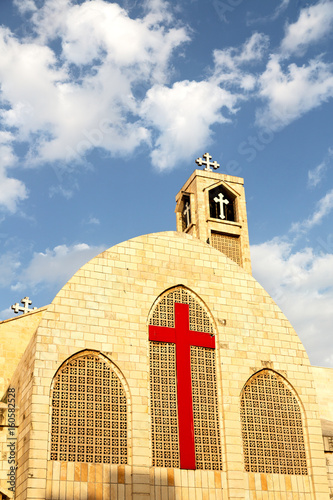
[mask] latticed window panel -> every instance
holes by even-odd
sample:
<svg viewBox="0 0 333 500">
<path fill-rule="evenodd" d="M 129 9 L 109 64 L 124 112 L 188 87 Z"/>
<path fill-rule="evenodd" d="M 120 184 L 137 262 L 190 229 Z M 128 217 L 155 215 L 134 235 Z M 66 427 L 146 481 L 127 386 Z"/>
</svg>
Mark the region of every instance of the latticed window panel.
<svg viewBox="0 0 333 500">
<path fill-rule="evenodd" d="M 150 341 L 150 373 L 153 465 L 163 467 L 180 467 L 179 452 L 176 357 L 176 347 L 173 343 L 154 342 Z M 202 347 L 191 347 L 191 372 L 196 464 L 196 469 L 220 470 L 222 469 L 216 376 L 215 355 L 215 350 Z M 189 316 L 190 330 L 213 334 L 213 325 L 203 305 L 196 296 L 182 287 L 178 287 L 165 294 L 157 304 L 152 314 L 150 321 L 151 325 L 175 328 L 175 319 L 174 315 L 175 303 L 189 304 Z"/>
<path fill-rule="evenodd" d="M 241 257 L 241 253 L 240 238 L 237 236 L 233 236 L 211 231 L 211 245 L 216 249 L 223 253 L 229 258 L 235 262 L 239 265 L 242 265 Z"/>
<path fill-rule="evenodd" d="M 301 412 L 297 399 L 278 375 L 268 370 L 264 370 L 250 379 L 243 391 L 241 398 L 241 416 L 245 469 L 249 472 L 272 473 L 302 475 L 308 475 Z"/>
<path fill-rule="evenodd" d="M 193 405 L 195 444 L 196 466 L 197 469 L 222 470 L 221 456 L 220 433 L 219 427 L 217 390 L 215 360 L 215 350 L 192 346 L 191 349 L 191 366 Z"/>
<path fill-rule="evenodd" d="M 176 303 L 189 304 L 190 330 L 204 332 L 213 334 L 213 327 L 208 315 L 203 306 L 196 297 L 190 294 L 185 288 L 177 287 L 162 297 L 154 309 L 150 322 L 151 325 L 164 326 L 174 328 L 175 324 L 174 311 L 174 304 Z"/>
<path fill-rule="evenodd" d="M 170 467 L 179 468 L 179 450 L 178 427 L 177 395 L 176 380 L 176 371 L 175 348 L 174 344 L 158 342 L 150 342 L 150 369 L 152 433 L 152 465 L 159 467 Z"/>
<path fill-rule="evenodd" d="M 97 355 L 90 354 L 76 357 L 68 361 L 55 377 L 52 393 L 51 440 L 51 460 L 96 463 L 127 464 L 127 408 L 125 391 L 118 377 L 109 365 Z"/>
</svg>

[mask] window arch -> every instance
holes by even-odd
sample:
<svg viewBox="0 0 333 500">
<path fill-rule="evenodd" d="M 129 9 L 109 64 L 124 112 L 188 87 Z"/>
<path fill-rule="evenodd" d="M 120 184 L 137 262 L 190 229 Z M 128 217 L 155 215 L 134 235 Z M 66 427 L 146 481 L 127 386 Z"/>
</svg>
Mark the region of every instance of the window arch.
<svg viewBox="0 0 333 500">
<path fill-rule="evenodd" d="M 126 396 L 124 388 L 110 361 L 97 352 L 86 352 L 71 357 L 63 364 L 54 377 L 51 394 L 52 403 L 51 424 L 51 460 L 97 463 L 127 464 L 127 411 Z"/>
<path fill-rule="evenodd" d="M 221 453 L 215 359 L 215 341 L 213 324 L 206 306 L 196 295 L 184 287 L 179 286 L 166 292 L 160 296 L 153 307 L 149 321 L 151 410 L 152 430 L 152 466 L 194 469 L 222 470 Z M 186 437 L 187 431 L 192 426 L 192 440 Z M 184 380 L 188 380 L 188 392 L 184 387 Z M 180 344 L 186 342 L 186 346 Z"/>
<path fill-rule="evenodd" d="M 241 397 L 241 419 L 245 466 L 247 472 L 273 473 L 303 475 L 307 474 L 307 468 L 301 410 L 296 397 L 283 378 L 271 370 L 263 370 L 251 377 L 244 387 Z"/>
<path fill-rule="evenodd" d="M 235 201 L 237 196 L 228 189 L 221 183 L 216 187 L 208 191 L 209 201 L 209 209 L 210 217 L 215 219 L 227 221 L 237 221 L 237 214 L 235 208 L 236 203 Z"/>
</svg>

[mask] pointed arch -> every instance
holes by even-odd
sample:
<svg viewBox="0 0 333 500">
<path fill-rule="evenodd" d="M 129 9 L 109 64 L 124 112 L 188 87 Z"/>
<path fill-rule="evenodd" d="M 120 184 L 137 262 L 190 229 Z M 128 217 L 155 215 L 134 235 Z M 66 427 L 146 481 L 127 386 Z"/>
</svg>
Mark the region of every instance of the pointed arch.
<svg viewBox="0 0 333 500">
<path fill-rule="evenodd" d="M 200 328 L 200 331 L 206 332 L 215 335 L 216 327 L 213 317 L 207 306 L 197 294 L 185 286 L 180 284 L 164 291 L 155 301 L 149 313 L 148 322 L 151 325 L 174 327 L 174 303 L 181 303 L 189 305 L 190 325 L 190 330 L 196 330 Z"/>
<path fill-rule="evenodd" d="M 308 471 L 307 466 L 301 406 L 295 391 L 285 379 L 275 371 L 268 369 L 264 369 L 253 375 L 247 382 L 242 390 L 240 404 L 242 432 L 245 466 L 245 471 L 250 472 L 307 475 Z"/>
<path fill-rule="evenodd" d="M 80 351 L 66 360 L 57 371 L 53 379 L 51 389 L 51 449 L 50 460 L 95 463 L 128 464 L 128 425 L 127 392 L 121 379 L 119 371 L 108 358 L 96 351 Z"/>
<path fill-rule="evenodd" d="M 216 373 L 215 348 L 196 345 L 189 346 L 190 368 L 191 398 L 193 424 L 195 463 L 188 467 L 183 467 L 182 454 L 182 444 L 178 395 L 179 391 L 179 367 L 177 363 L 177 342 L 172 340 L 154 341 L 150 335 L 150 379 L 151 401 L 152 445 L 152 465 L 162 467 L 190 468 L 214 470 L 222 470 L 220 430 L 219 425 Z M 148 319 L 148 323 L 150 332 L 155 328 L 170 332 L 176 329 L 176 304 L 187 304 L 186 312 L 188 324 L 188 332 L 183 334 L 203 332 L 208 339 L 214 338 L 216 328 L 210 312 L 202 300 L 193 292 L 182 285 L 167 290 L 158 297 L 151 309 Z"/>
</svg>

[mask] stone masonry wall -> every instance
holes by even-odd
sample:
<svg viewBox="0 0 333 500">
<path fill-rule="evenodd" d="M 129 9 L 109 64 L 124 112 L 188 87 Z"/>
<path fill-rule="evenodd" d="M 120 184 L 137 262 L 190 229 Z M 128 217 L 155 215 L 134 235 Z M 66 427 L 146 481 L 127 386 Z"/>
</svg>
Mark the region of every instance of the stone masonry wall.
<svg viewBox="0 0 333 500">
<path fill-rule="evenodd" d="M 139 237 L 116 246 L 100 254 L 80 269 L 58 294 L 45 313 L 36 334 L 36 353 L 33 367 L 32 392 L 30 399 L 30 382 L 26 382 L 25 391 L 22 395 L 22 408 L 30 420 L 19 433 L 30 437 L 29 450 L 20 451 L 19 457 L 28 456 L 28 468 L 18 474 L 23 480 L 18 487 L 18 499 L 42 500 L 87 499 L 89 484 L 89 468 L 74 464 L 50 463 L 49 439 L 50 435 L 50 389 L 53 377 L 60 365 L 70 356 L 83 350 L 97 350 L 109 358 L 121 372 L 128 386 L 131 418 L 129 464 L 124 467 L 89 467 L 95 494 L 92 498 L 109 499 L 111 490 L 115 500 L 165 499 L 164 491 L 168 490 L 168 499 L 192 499 L 195 491 L 197 500 L 210 499 L 305 499 L 328 500 L 328 484 L 313 374 L 306 352 L 291 325 L 273 301 L 252 276 L 209 245 L 182 233 L 167 232 Z M 155 299 L 167 289 L 181 284 L 193 291 L 204 301 L 216 323 L 217 377 L 222 448 L 223 473 L 151 468 L 148 326 L 147 319 Z M 249 377 L 264 368 L 270 368 L 285 377 L 297 393 L 302 408 L 309 476 L 288 476 L 273 474 L 252 474 L 244 472 L 244 467 L 240 413 L 240 394 Z M 25 446 L 21 438 L 19 446 Z"/>
<path fill-rule="evenodd" d="M 0 323 L 0 395 L 6 390 L 10 380 L 13 375 L 16 368 L 31 339 L 39 324 L 46 307 L 44 307 L 26 314 L 20 315 L 1 322 Z"/>
</svg>

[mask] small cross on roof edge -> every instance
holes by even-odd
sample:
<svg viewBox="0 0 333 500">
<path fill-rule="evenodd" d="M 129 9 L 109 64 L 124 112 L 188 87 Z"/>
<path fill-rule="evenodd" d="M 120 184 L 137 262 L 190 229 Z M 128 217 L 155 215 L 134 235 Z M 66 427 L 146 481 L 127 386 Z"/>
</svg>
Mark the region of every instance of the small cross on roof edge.
<svg viewBox="0 0 333 500">
<path fill-rule="evenodd" d="M 15 313 L 21 312 L 24 314 L 26 314 L 28 312 L 30 312 L 37 309 L 37 307 L 33 307 L 33 309 L 29 309 L 29 305 L 33 304 L 32 303 L 32 301 L 28 298 L 30 297 L 24 297 L 21 301 L 21 302 L 23 305 L 23 307 L 18 304 L 20 303 L 16 303 L 10 307 L 12 308 Z"/>
</svg>

